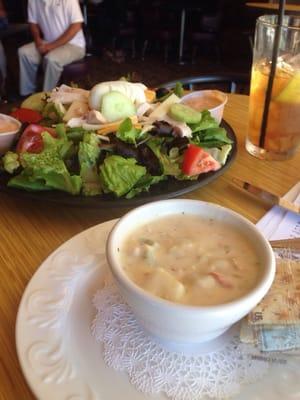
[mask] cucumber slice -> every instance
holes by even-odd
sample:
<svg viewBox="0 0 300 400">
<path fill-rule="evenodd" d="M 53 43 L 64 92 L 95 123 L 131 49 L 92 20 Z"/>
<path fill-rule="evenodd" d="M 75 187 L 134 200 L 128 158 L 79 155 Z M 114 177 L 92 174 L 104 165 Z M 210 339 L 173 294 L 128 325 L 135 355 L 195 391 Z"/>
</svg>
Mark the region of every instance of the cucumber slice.
<svg viewBox="0 0 300 400">
<path fill-rule="evenodd" d="M 136 110 L 134 105 L 132 101 L 125 95 L 120 92 L 116 91 L 112 91 L 103 95 L 102 100 L 101 112 L 106 120 L 109 122 L 113 122 L 130 117 L 136 114 Z"/>
<path fill-rule="evenodd" d="M 200 122 L 202 118 L 202 116 L 201 112 L 199 112 L 186 105 L 179 103 L 175 103 L 177 104 L 172 104 L 170 108 L 168 113 L 170 117 L 178 121 L 184 122 L 188 124 L 196 124 Z"/>
</svg>

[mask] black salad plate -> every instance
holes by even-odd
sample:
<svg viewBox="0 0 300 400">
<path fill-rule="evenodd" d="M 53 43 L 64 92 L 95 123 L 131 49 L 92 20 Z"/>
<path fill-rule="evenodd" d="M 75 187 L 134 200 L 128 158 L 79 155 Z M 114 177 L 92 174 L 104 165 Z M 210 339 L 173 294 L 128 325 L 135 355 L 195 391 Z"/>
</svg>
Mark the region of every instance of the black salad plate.
<svg viewBox="0 0 300 400">
<path fill-rule="evenodd" d="M 105 194 L 89 197 L 79 195 L 75 196 L 63 192 L 57 191 L 35 192 L 6 187 L 9 179 L 9 175 L 5 173 L 0 174 L 0 192 L 19 198 L 27 199 L 38 200 L 40 205 L 47 202 L 77 207 L 97 208 L 132 207 L 140 205 L 148 202 L 176 197 L 195 190 L 206 185 L 220 176 L 228 169 L 234 160 L 237 150 L 237 142 L 235 134 L 231 126 L 222 119 L 220 126 L 226 129 L 228 137 L 233 140 L 233 146 L 226 163 L 221 169 L 199 175 L 198 180 L 186 181 L 180 181 L 170 177 L 166 180 L 153 185 L 148 192 L 144 192 L 131 199 L 122 198 L 118 198 L 112 195 Z"/>
</svg>

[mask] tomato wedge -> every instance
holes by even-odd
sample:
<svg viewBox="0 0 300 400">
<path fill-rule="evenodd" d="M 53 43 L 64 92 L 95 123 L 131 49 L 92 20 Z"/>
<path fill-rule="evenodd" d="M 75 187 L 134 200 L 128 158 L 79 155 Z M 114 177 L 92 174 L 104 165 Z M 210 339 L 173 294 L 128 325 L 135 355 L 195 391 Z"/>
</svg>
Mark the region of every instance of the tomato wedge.
<svg viewBox="0 0 300 400">
<path fill-rule="evenodd" d="M 56 131 L 52 128 L 46 127 L 39 125 L 34 124 L 30 124 L 24 131 L 21 136 L 18 142 L 16 150 L 18 154 L 19 153 L 27 152 L 34 153 L 40 153 L 43 149 L 43 142 L 42 138 L 41 133 L 46 131 L 50 133 L 53 137 L 57 137 Z"/>
<path fill-rule="evenodd" d="M 20 122 L 25 123 L 37 123 L 43 119 L 43 116 L 38 112 L 37 111 L 25 108 L 19 108 L 11 112 L 11 116 L 19 120 Z"/>
<path fill-rule="evenodd" d="M 190 176 L 217 170 L 221 168 L 221 164 L 216 160 L 207 152 L 202 148 L 193 144 L 190 144 L 184 154 L 182 169 L 183 173 Z"/>
</svg>

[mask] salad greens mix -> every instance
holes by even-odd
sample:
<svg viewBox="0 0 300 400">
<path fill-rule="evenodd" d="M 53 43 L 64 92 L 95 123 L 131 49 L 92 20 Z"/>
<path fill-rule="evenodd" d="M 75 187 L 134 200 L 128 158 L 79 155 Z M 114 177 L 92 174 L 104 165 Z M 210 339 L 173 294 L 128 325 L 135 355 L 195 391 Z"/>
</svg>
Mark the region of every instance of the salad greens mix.
<svg viewBox="0 0 300 400">
<path fill-rule="evenodd" d="M 66 128 L 64 124 L 56 125 L 57 138 L 53 137 L 46 131 L 41 134 L 43 143 L 43 150 L 38 154 L 26 152 L 20 154 L 10 151 L 3 156 L 3 167 L 9 173 L 14 175 L 8 182 L 8 186 L 28 190 L 50 190 L 55 189 L 64 191 L 74 195 L 81 193 L 86 196 L 91 196 L 103 193 L 114 193 L 117 197 L 124 196 L 129 199 L 144 191 L 149 190 L 150 186 L 171 176 L 177 179 L 196 179 L 198 175 L 187 176 L 182 173 L 183 152 L 190 142 L 207 149 L 214 149 L 214 157 L 223 165 L 226 160 L 224 153 L 230 152 L 232 140 L 227 137 L 225 129 L 217 126 L 216 122 L 208 113 L 204 112 L 202 122 L 191 127 L 194 134 L 190 139 L 159 135 L 159 127 L 143 134 L 141 129 L 136 129 L 129 118 L 125 119 L 115 135 L 111 133 L 110 143 L 102 140 L 96 133 L 88 132 L 81 128 Z"/>
<path fill-rule="evenodd" d="M 207 110 L 196 117 L 188 111 L 184 125 L 189 129 L 189 134 L 181 134 L 177 126 L 172 126 L 168 118 L 151 122 L 147 129 L 141 124 L 133 123 L 132 118 L 125 118 L 115 131 L 104 136 L 82 127 L 70 127 L 62 121 L 64 111 L 50 102 L 43 111 L 45 117 L 51 113 L 55 116 L 54 129 L 32 124 L 25 129 L 14 151 L 10 150 L 1 159 L 0 168 L 10 175 L 7 186 L 16 188 L 35 191 L 58 190 L 75 195 L 92 196 L 109 193 L 119 197 L 123 196 L 128 199 L 148 190 L 152 186 L 171 177 L 180 180 L 190 180 L 197 179 L 199 174 L 218 169 L 225 164 L 232 147 L 232 140 L 228 137 L 225 129 L 220 126 Z M 183 114 L 187 111 L 179 108 L 178 122 Z M 181 96 L 181 86 L 176 86 L 175 91 Z M 34 145 L 29 152 L 27 144 Z M 167 100 L 170 94 L 163 95 Z M 178 105 L 173 110 L 178 111 Z"/>
</svg>

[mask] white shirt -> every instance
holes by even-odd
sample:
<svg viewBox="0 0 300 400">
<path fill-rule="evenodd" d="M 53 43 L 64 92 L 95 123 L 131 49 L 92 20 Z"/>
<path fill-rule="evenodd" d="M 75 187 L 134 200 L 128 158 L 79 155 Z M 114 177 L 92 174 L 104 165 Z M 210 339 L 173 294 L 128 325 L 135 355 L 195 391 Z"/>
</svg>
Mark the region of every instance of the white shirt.
<svg viewBox="0 0 300 400">
<path fill-rule="evenodd" d="M 83 17 L 78 0 L 28 0 L 28 23 L 38 24 L 42 32 L 46 42 L 50 42 L 54 41 L 62 35 L 69 27 L 73 23 L 83 22 Z M 85 48 L 85 40 L 82 29 L 69 41 L 69 43 L 80 47 Z"/>
</svg>

